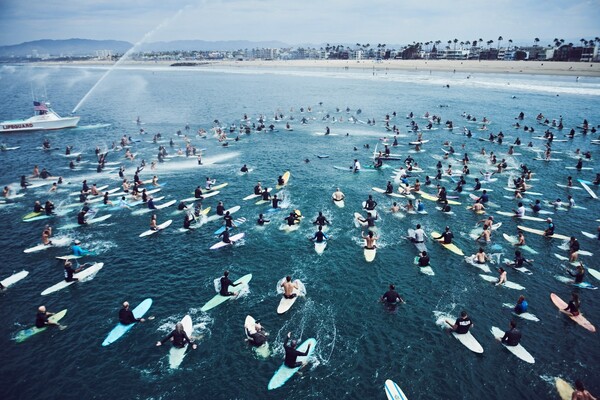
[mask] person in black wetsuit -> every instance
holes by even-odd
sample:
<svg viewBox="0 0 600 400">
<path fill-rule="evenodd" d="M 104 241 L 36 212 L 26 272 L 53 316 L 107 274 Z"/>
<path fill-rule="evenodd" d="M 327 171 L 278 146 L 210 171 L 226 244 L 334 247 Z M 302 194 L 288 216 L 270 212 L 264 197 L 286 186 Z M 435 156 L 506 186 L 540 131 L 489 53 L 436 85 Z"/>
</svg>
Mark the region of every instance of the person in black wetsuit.
<svg viewBox="0 0 600 400">
<path fill-rule="evenodd" d="M 262 189 L 261 182 L 258 182 L 257 185 L 254 186 L 254 194 L 257 195 L 261 195 L 262 193 Z"/>
<path fill-rule="evenodd" d="M 240 170 L 243 174 L 244 173 L 248 172 L 248 169 L 245 163 L 241 168 Z"/>
<path fill-rule="evenodd" d="M 388 304 L 405 303 L 405 302 L 402 298 L 395 290 L 395 285 L 391 284 L 389 286 L 389 290 L 383 294 L 380 300 L 382 302 L 384 302 Z"/>
<path fill-rule="evenodd" d="M 437 240 L 439 239 L 443 239 L 443 243 L 446 244 L 452 244 L 453 234 L 451 231 L 449 226 L 446 226 L 445 231 L 445 232 L 440 235 L 440 236 L 436 238 L 432 238 Z"/>
<path fill-rule="evenodd" d="M 426 251 L 423 251 L 419 257 L 418 260 L 418 266 L 421 267 L 425 267 L 429 266 L 430 261 L 430 257 L 428 255 Z"/>
<path fill-rule="evenodd" d="M 197 348 L 196 344 L 192 342 L 183 328 L 183 324 L 180 322 L 178 322 L 174 330 L 170 334 L 160 341 L 156 342 L 156 346 L 160 346 L 169 340 L 171 340 L 175 348 L 184 348 L 186 343 L 192 345 L 193 350 Z"/>
<path fill-rule="evenodd" d="M 55 313 L 48 312 L 46 311 L 46 307 L 42 305 L 38 309 L 36 316 L 35 326 L 38 328 L 42 328 L 50 326 L 55 326 L 60 327 L 62 326 L 58 323 L 49 321 L 49 317 L 55 314 Z"/>
<path fill-rule="evenodd" d="M 279 204 L 282 200 L 275 195 L 274 195 L 272 199 L 271 198 L 272 208 L 280 208 L 279 205 Z M 267 191 L 267 195 L 268 197 L 268 193 Z M 264 198 L 264 194 L 263 192 L 263 196 Z M 266 193 L 266 188 L 265 191 Z"/>
<path fill-rule="evenodd" d="M 64 279 L 67 283 L 68 282 L 78 281 L 78 278 L 74 278 L 73 275 L 83 270 L 83 265 L 76 269 L 73 269 L 72 262 L 69 260 L 65 260 L 64 267 Z"/>
<path fill-rule="evenodd" d="M 568 304 L 567 308 L 563 310 L 566 311 L 572 315 L 570 316 L 577 316 L 581 313 L 579 311 L 581 303 L 580 305 L 579 295 L 577 293 L 573 292 L 572 297 Z"/>
<path fill-rule="evenodd" d="M 225 228 L 226 229 L 217 236 L 220 237 L 221 237 L 223 242 L 226 243 L 231 243 L 229 230 L 226 226 Z"/>
<path fill-rule="evenodd" d="M 315 221 L 313 221 L 313 225 L 315 225 L 317 224 L 321 226 L 325 225 L 329 225 L 330 223 L 327 219 L 320 211 Z"/>
<path fill-rule="evenodd" d="M 126 300 L 123 304 L 123 306 L 119 311 L 119 322 L 124 325 L 129 325 L 138 322 L 143 322 L 146 320 L 143 318 L 136 318 L 133 313 L 130 309 L 130 305 Z"/>
<path fill-rule="evenodd" d="M 289 226 L 292 226 L 296 224 L 298 222 L 299 224 L 300 220 L 296 214 L 295 212 L 290 212 L 289 216 L 283 219 L 287 222 L 288 227 Z"/>
<path fill-rule="evenodd" d="M 310 350 L 310 344 L 305 352 L 301 352 L 296 349 L 297 344 L 296 340 L 292 340 L 288 346 L 288 341 L 290 341 L 291 335 L 289 331 L 284 341 L 285 358 L 284 365 L 290 368 L 295 368 L 304 366 L 305 364 L 296 360 L 298 356 L 307 356 Z"/>
<path fill-rule="evenodd" d="M 391 181 L 388 181 L 386 186 L 386 190 L 385 193 L 388 194 L 392 194 L 393 192 L 393 184 L 392 186 Z"/>
<path fill-rule="evenodd" d="M 259 347 L 266 343 L 268 334 L 260 323 L 260 320 L 255 320 L 254 326 L 245 326 L 246 333 L 249 339 L 247 339 L 249 343 L 256 347 Z"/>
<path fill-rule="evenodd" d="M 195 198 L 200 199 L 203 197 L 203 193 L 201 187 L 199 186 L 197 186 L 196 190 L 195 188 L 194 196 Z"/>
<path fill-rule="evenodd" d="M 220 284 L 221 286 L 219 294 L 222 296 L 235 296 L 238 294 L 231 292 L 228 291 L 229 286 L 233 286 L 234 287 L 242 284 L 241 282 L 237 284 L 235 284 L 228 278 L 229 274 L 229 271 L 224 271 L 223 275 L 220 279 Z"/>
<path fill-rule="evenodd" d="M 454 332 L 458 334 L 464 334 L 468 333 L 469 329 L 474 325 L 471 320 L 466 311 L 462 311 L 460 316 L 455 322 L 449 329 L 449 330 Z"/>
<path fill-rule="evenodd" d="M 225 213 L 225 209 L 224 205 L 222 201 L 219 201 L 217 206 L 216 209 L 216 214 L 220 216 L 223 216 Z"/>
<path fill-rule="evenodd" d="M 270 220 L 268 220 L 264 219 L 263 214 L 259 214 L 259 219 L 258 217 L 257 224 L 260 226 L 266 225 L 265 224 L 270 222 Z"/>
<path fill-rule="evenodd" d="M 585 275 L 585 270 L 583 264 L 580 263 L 577 267 L 576 272 L 577 273 L 574 273 L 567 269 L 567 273 L 571 276 L 575 278 L 574 284 L 578 284 L 582 283 Z"/>
<path fill-rule="evenodd" d="M 232 228 L 236 226 L 234 222 L 233 217 L 231 216 L 229 211 L 226 211 L 226 212 L 223 218 L 225 225 L 228 228 Z"/>
<path fill-rule="evenodd" d="M 509 325 L 511 329 L 507 330 L 501 340 L 501 342 L 507 346 L 517 346 L 519 343 L 521 339 L 521 332 L 517 329 L 517 325 L 515 321 L 511 320 Z"/>
</svg>

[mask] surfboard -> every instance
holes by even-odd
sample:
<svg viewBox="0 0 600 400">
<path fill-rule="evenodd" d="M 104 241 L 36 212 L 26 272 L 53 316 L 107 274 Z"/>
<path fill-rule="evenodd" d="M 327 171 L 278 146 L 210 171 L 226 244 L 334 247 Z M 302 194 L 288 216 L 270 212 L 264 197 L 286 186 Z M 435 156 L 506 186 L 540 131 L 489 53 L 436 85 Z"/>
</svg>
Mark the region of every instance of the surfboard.
<svg viewBox="0 0 600 400">
<path fill-rule="evenodd" d="M 528 312 L 524 312 L 520 314 L 517 313 L 513 311 L 513 315 L 517 316 L 523 319 L 535 322 L 539 322 L 540 320 L 533 314 Z M 503 307 L 512 309 L 514 310 L 515 305 L 508 303 L 503 303 Z"/>
<path fill-rule="evenodd" d="M 340 208 L 344 208 L 345 206 L 345 204 L 344 199 L 340 200 L 335 200 L 337 199 L 332 198 L 333 202 L 336 206 Z"/>
<path fill-rule="evenodd" d="M 23 251 L 25 253 L 32 253 L 49 249 L 49 248 L 65 246 L 69 244 L 71 241 L 71 239 L 67 237 L 57 237 L 55 238 L 51 238 L 51 244 L 45 245 L 46 244 L 41 244 L 28 248 Z"/>
<path fill-rule="evenodd" d="M 509 281 L 507 281 L 501 285 L 497 285 L 504 287 L 516 290 L 525 290 L 525 287 L 522 286 L 516 283 Z M 480 274 L 480 277 L 486 281 L 494 283 L 498 283 L 498 278 L 494 276 L 488 275 Z"/>
<path fill-rule="evenodd" d="M 254 351 L 259 358 L 265 359 L 269 357 L 271 353 L 270 348 L 268 341 L 265 341 L 265 343 L 258 347 L 253 345 Z M 252 343 L 251 338 L 247 333 L 254 328 L 256 324 L 256 320 L 251 316 L 247 315 L 244 322 L 244 332 L 248 340 Z"/>
<path fill-rule="evenodd" d="M 426 247 L 425 243 L 418 243 L 413 240 L 415 236 L 415 230 L 409 228 L 407 231 L 409 240 L 412 242 L 420 253 L 424 251 L 427 251 L 427 247 Z"/>
<path fill-rule="evenodd" d="M 1 281 L 0 282 L 4 288 L 7 288 L 19 281 L 25 278 L 29 273 L 29 271 L 27 271 L 23 270 L 8 277 Z"/>
<path fill-rule="evenodd" d="M 460 256 L 464 256 L 464 255 L 463 251 L 454 244 L 455 243 L 447 244 L 443 243 L 443 239 L 435 239 L 437 242 L 450 251 Z M 437 231 L 432 231 L 430 234 L 431 239 L 435 236 L 441 236 L 440 233 L 436 232 Z"/>
<path fill-rule="evenodd" d="M 143 237 L 147 236 L 152 235 L 166 228 L 172 224 L 173 220 L 168 220 L 163 223 L 159 225 L 157 225 L 157 230 L 148 230 L 140 234 L 139 237 Z"/>
<path fill-rule="evenodd" d="M 581 185 L 586 191 L 593 199 L 598 199 L 598 197 L 591 189 L 587 184 L 580 179 L 578 179 L 578 180 Z"/>
<path fill-rule="evenodd" d="M 519 225 L 518 224 L 517 228 L 525 232 L 533 233 L 541 236 L 545 236 L 543 230 L 535 229 Z M 559 239 L 566 240 L 570 240 L 570 237 L 568 236 L 563 235 L 559 234 L 553 234 L 555 235 L 546 236 L 546 237 Z"/>
<path fill-rule="evenodd" d="M 282 188 L 287 185 L 288 182 L 291 174 L 290 175 L 290 171 L 286 171 L 282 176 L 283 181 L 284 181 L 283 185 L 279 185 L 279 184 L 276 185 L 276 189 L 278 190 Z"/>
<path fill-rule="evenodd" d="M 389 379 L 388 378 L 385 382 L 384 389 L 388 400 L 407 400 L 406 396 L 399 386 L 393 381 Z"/>
<path fill-rule="evenodd" d="M 288 311 L 296 301 L 298 297 L 306 295 L 306 289 L 303 283 L 298 279 L 297 279 L 292 282 L 298 287 L 292 291 L 297 295 L 291 299 L 287 299 L 282 296 L 277 309 L 277 314 L 282 314 Z M 281 284 L 285 281 L 285 277 L 278 282 L 278 291 L 283 294 L 283 288 L 281 288 Z"/>
<path fill-rule="evenodd" d="M 201 311 L 205 312 L 210 310 L 227 301 L 237 298 L 237 296 L 224 296 L 217 294 L 202 307 Z M 252 278 L 252 274 L 248 274 L 241 277 L 232 283 L 236 284 L 241 283 L 240 285 L 236 286 L 230 286 L 228 290 L 233 293 L 239 293 L 243 289 L 247 287 Z"/>
<path fill-rule="evenodd" d="M 232 245 L 236 242 L 243 238 L 245 235 L 245 233 L 240 233 L 230 237 L 230 243 L 226 243 L 222 241 L 219 242 L 211 246 L 210 249 L 213 250 L 221 248 L 227 246 Z"/>
<path fill-rule="evenodd" d="M 587 270 L 588 273 L 596 279 L 600 280 L 600 271 L 588 267 Z"/>
<path fill-rule="evenodd" d="M 376 256 L 376 248 L 370 249 L 363 247 L 363 254 L 366 262 L 373 262 Z"/>
<path fill-rule="evenodd" d="M 93 275 L 99 271 L 103 267 L 104 263 L 94 263 L 94 264 L 86 268 L 80 272 L 73 274 L 73 278 L 75 278 L 80 281 L 84 281 L 84 279 L 89 277 Z M 77 281 L 66 282 L 64 279 L 62 281 L 44 290 L 41 294 L 43 296 L 59 291 L 71 285 Z"/>
<path fill-rule="evenodd" d="M 31 212 L 27 214 L 21 219 L 24 221 L 28 220 L 35 217 L 41 216 L 45 213 L 43 212 Z"/>
<path fill-rule="evenodd" d="M 133 323 L 128 325 L 124 325 L 119 322 L 109 333 L 103 342 L 101 346 L 107 346 L 113 343 L 118 340 L 138 323 Z M 132 311 L 135 318 L 142 318 L 150 308 L 153 302 L 151 298 L 148 298 L 143 301 L 136 307 Z"/>
<path fill-rule="evenodd" d="M 527 245 L 521 246 L 517 246 L 518 241 L 517 237 L 508 235 L 509 234 L 503 233 L 503 236 L 505 240 L 506 240 L 516 248 L 514 249 L 521 249 L 526 251 L 530 253 L 531 254 L 538 254 L 538 252 L 529 246 Z"/>
<path fill-rule="evenodd" d="M 372 190 L 378 193 L 387 195 L 387 196 L 399 198 L 403 198 L 406 197 L 398 193 L 386 193 L 386 190 L 381 188 L 376 187 L 372 187 Z"/>
<path fill-rule="evenodd" d="M 32 336 L 36 334 L 44 331 L 48 329 L 48 327 L 36 328 L 38 327 L 32 327 L 27 329 L 19 331 L 15 336 L 15 340 L 17 343 L 21 343 Z M 65 309 L 57 313 L 56 313 L 48 318 L 48 321 L 58 323 L 66 314 L 68 309 Z"/>
<path fill-rule="evenodd" d="M 436 202 L 438 201 L 438 198 L 435 196 L 429 194 L 422 191 L 417 191 L 414 193 L 420 194 L 423 199 L 424 197 L 424 199 Z M 453 205 L 459 205 L 462 203 L 452 200 L 448 199 L 448 204 Z"/>
<path fill-rule="evenodd" d="M 508 346 L 504 344 L 502 345 L 520 359 L 528 363 L 533 364 L 535 363 L 535 359 L 520 343 L 516 346 Z M 491 328 L 491 332 L 496 339 L 500 339 L 504 336 L 504 332 L 499 328 L 494 326 Z"/>
<path fill-rule="evenodd" d="M 205 222 L 211 222 L 220 219 L 222 219 L 227 212 L 231 213 L 230 214 L 230 215 L 235 213 L 241 209 L 241 207 L 239 206 L 234 206 L 224 211 L 223 215 L 214 214 L 210 216 L 208 216 Z"/>
<path fill-rule="evenodd" d="M 268 384 L 268 390 L 276 389 L 281 387 L 302 367 L 290 368 L 282 364 L 279 369 L 275 372 L 273 376 L 270 380 Z M 298 351 L 303 352 L 307 351 L 309 344 L 310 348 L 306 356 L 301 356 L 297 357 L 297 361 L 304 363 L 311 357 L 314 352 L 317 342 L 315 338 L 309 338 L 298 346 L 297 349 Z"/>
<path fill-rule="evenodd" d="M 262 192 L 261 194 L 252 194 L 247 196 L 243 198 L 244 201 L 254 199 L 262 196 Z M 267 188 L 267 192 L 271 192 L 272 188 Z"/>
<path fill-rule="evenodd" d="M 491 270 L 487 264 L 488 263 L 481 264 L 476 262 L 476 258 L 475 254 L 470 256 L 465 256 L 464 258 L 466 263 L 480 269 L 485 272 L 487 273 L 491 273 Z"/>
<path fill-rule="evenodd" d="M 181 364 L 186 354 L 188 344 L 186 343 L 183 348 L 179 348 L 172 346 L 169 352 L 169 365 L 171 369 L 177 369 Z M 190 315 L 186 315 L 180 322 L 182 323 L 183 329 L 190 339 L 193 331 L 193 324 Z"/>
<path fill-rule="evenodd" d="M 599 288 L 595 286 L 588 282 L 575 283 L 575 281 L 571 278 L 565 276 L 555 275 L 555 279 L 556 279 L 561 282 L 580 288 L 585 289 L 596 290 Z"/>
<path fill-rule="evenodd" d="M 586 329 L 591 332 L 596 332 L 595 326 L 590 323 L 581 313 L 577 316 L 572 316 L 569 312 L 565 311 L 568 305 L 557 295 L 551 292 L 550 296 L 553 303 L 558 308 L 560 312 L 565 314 L 571 319 Z"/>
<path fill-rule="evenodd" d="M 529 216 L 525 215 L 521 217 L 517 217 L 515 213 L 513 212 L 500 211 L 496 211 L 497 214 L 505 216 L 514 217 L 523 220 L 527 220 L 541 222 L 545 222 L 546 220 L 542 218 Z"/>
<path fill-rule="evenodd" d="M 226 182 L 221 184 L 215 185 L 210 187 L 210 189 L 204 189 L 203 192 L 211 192 L 216 191 L 225 187 L 228 186 L 228 183 Z"/>
<path fill-rule="evenodd" d="M 26 219 L 22 220 L 25 222 L 33 222 L 41 220 L 49 219 L 55 216 L 54 215 L 47 215 L 43 214 L 45 215 L 41 215 L 33 217 Z"/>
<path fill-rule="evenodd" d="M 467 348 L 472 351 L 479 354 L 483 353 L 484 351 L 481 345 L 470 332 L 463 334 L 458 334 L 452 331 L 452 335 L 462 344 Z M 444 329 L 447 326 L 452 326 L 454 325 L 451 320 L 455 321 L 457 319 L 451 315 L 440 315 L 436 321 L 436 325 Z"/>
<path fill-rule="evenodd" d="M 325 240 L 321 242 L 315 242 L 314 245 L 315 252 L 319 255 L 322 255 L 327 245 L 327 240 Z"/>
<path fill-rule="evenodd" d="M 561 378 L 557 377 L 555 380 L 555 385 L 561 400 L 571 400 L 574 389 L 570 384 Z"/>
<path fill-rule="evenodd" d="M 217 190 L 206 193 L 204 193 L 200 198 L 192 197 L 186 198 L 180 201 L 186 202 L 201 201 L 208 198 L 218 195 L 221 192 Z M 154 199 L 157 200 L 159 199 Z"/>
</svg>

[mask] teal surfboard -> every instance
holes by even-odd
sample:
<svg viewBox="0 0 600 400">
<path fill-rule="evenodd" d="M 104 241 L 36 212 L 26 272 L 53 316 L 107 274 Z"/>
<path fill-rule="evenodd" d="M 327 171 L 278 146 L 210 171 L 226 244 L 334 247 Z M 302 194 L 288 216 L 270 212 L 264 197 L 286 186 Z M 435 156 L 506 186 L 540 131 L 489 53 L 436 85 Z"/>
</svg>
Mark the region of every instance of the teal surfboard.
<svg viewBox="0 0 600 400">
<path fill-rule="evenodd" d="M 103 342 L 101 346 L 107 346 L 113 343 L 119 339 L 137 324 L 135 323 L 124 325 L 119 322 L 116 327 L 112 329 Z M 143 317 L 150 308 L 152 304 L 152 298 L 148 298 L 143 301 L 136 307 L 132 311 L 135 318 L 139 318 Z"/>
<path fill-rule="evenodd" d="M 201 308 L 201 311 L 205 312 L 223 303 L 236 297 L 237 296 L 222 296 L 219 294 L 217 294 Z M 235 293 L 239 292 L 245 287 L 246 287 L 252 278 L 252 274 L 248 274 L 243 276 L 237 280 L 233 282 L 234 284 L 241 283 L 243 284 L 233 287 L 230 286 L 229 291 Z"/>
<path fill-rule="evenodd" d="M 282 364 L 272 377 L 268 384 L 268 390 L 276 389 L 283 386 L 296 372 L 300 370 L 300 367 L 290 368 Z M 313 353 L 317 343 L 316 339 L 312 338 L 309 338 L 297 347 L 297 351 L 305 352 L 309 344 L 310 345 L 310 349 L 307 356 L 303 356 L 297 357 L 297 362 L 303 362 L 310 358 Z"/>
</svg>

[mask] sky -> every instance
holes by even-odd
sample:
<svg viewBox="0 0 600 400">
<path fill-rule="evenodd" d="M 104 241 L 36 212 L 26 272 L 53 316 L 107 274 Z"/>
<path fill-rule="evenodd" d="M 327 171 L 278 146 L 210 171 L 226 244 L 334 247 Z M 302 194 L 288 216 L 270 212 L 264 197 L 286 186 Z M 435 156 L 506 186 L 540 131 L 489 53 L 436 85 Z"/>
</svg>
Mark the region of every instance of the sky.
<svg viewBox="0 0 600 400">
<path fill-rule="evenodd" d="M 440 40 L 445 44 L 448 40 L 471 41 L 481 38 L 486 42 L 502 36 L 505 43 L 511 38 L 515 44 L 533 44 L 534 37 L 540 38 L 540 45 L 547 45 L 557 38 L 578 44 L 581 37 L 590 40 L 600 35 L 600 0 L 364 0 L 207 0 L 201 1 L 161 0 L 51 0 L 42 3 L 20 0 L 0 0 L 0 45 L 9 45 L 41 39 L 67 39 L 72 38 L 124 40 L 132 43 L 196 39 L 209 41 L 232 40 L 245 40 L 258 41 L 277 40 L 291 45 L 308 44 L 342 44 L 369 43 L 405 44 Z"/>
</svg>

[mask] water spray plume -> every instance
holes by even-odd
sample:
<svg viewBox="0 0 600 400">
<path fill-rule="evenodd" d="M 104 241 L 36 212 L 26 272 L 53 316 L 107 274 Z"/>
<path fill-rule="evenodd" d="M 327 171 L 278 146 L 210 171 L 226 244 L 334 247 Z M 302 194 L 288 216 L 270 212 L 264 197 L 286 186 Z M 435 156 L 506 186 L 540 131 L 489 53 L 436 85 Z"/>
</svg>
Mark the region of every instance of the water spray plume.
<svg viewBox="0 0 600 400">
<path fill-rule="evenodd" d="M 120 64 L 124 62 L 129 56 L 131 54 L 135 51 L 144 43 L 149 39 L 159 30 L 166 26 L 179 17 L 182 12 L 189 7 L 184 7 L 178 11 L 171 17 L 168 18 L 161 23 L 155 28 L 149 32 L 144 35 L 141 40 L 136 43 L 114 64 L 110 67 L 94 85 L 85 95 L 74 108 L 71 113 L 75 113 L 84 103 L 93 92 L 108 75 L 114 70 L 118 68 Z"/>
</svg>

